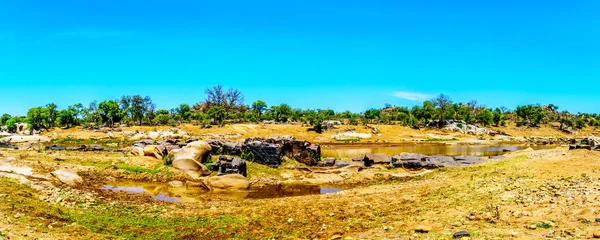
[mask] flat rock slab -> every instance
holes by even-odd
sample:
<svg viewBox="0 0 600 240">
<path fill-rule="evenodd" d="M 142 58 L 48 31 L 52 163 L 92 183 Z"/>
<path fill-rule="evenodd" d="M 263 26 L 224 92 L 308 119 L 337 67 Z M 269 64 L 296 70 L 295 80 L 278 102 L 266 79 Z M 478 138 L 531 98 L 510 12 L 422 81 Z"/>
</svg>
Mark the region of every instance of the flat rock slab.
<svg viewBox="0 0 600 240">
<path fill-rule="evenodd" d="M 83 183 L 83 179 L 75 172 L 71 170 L 65 169 L 60 169 L 51 173 L 51 175 L 55 177 L 62 182 L 70 186 L 75 186 L 79 184 Z"/>
</svg>

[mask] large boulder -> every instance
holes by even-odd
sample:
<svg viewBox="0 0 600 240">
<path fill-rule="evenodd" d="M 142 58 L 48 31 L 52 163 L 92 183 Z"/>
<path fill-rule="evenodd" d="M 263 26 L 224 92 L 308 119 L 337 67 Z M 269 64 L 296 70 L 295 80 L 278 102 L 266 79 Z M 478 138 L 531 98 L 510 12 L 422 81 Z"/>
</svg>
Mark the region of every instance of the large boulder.
<svg viewBox="0 0 600 240">
<path fill-rule="evenodd" d="M 211 140 L 206 140 L 212 148 L 212 154 L 215 155 L 231 155 L 240 156 L 242 151 L 242 144 L 233 142 L 231 142 L 221 139 L 215 139 Z"/>
<path fill-rule="evenodd" d="M 305 164 L 311 166 L 316 165 L 320 161 L 321 151 L 320 146 L 303 140 L 296 140 L 288 136 L 289 137 L 274 137 L 266 139 L 262 138 L 248 138 L 242 145 L 242 157 L 255 162 L 271 166 L 279 166 L 284 156 Z"/>
<path fill-rule="evenodd" d="M 280 165 L 283 154 L 281 150 L 283 146 L 273 143 L 271 143 L 264 139 L 260 138 L 250 138 L 246 139 L 242 146 L 242 152 L 241 156 L 246 159 L 255 162 L 266 165 L 275 167 Z"/>
<path fill-rule="evenodd" d="M 214 191 L 223 191 L 240 190 L 244 190 L 248 189 L 250 184 L 247 178 L 239 174 L 230 174 L 226 175 L 211 177 L 204 179 L 204 184 L 209 190 Z"/>
<path fill-rule="evenodd" d="M 75 186 L 80 184 L 84 181 L 83 180 L 77 173 L 71 170 L 65 169 L 60 169 L 51 173 L 51 175 L 55 177 L 60 181 L 70 186 Z"/>
<path fill-rule="evenodd" d="M 207 142 L 203 141 L 196 141 L 190 143 L 186 146 L 179 150 L 174 153 L 172 163 L 173 167 L 182 171 L 194 178 L 198 178 L 200 176 L 206 176 L 210 175 L 211 171 L 202 164 L 209 157 L 211 150 L 211 146 Z"/>
<path fill-rule="evenodd" d="M 218 161 L 212 164 L 211 163 L 212 169 L 213 171 L 217 171 L 218 175 L 237 174 L 243 175 L 245 178 L 247 175 L 247 167 L 245 161 L 239 158 L 236 158 L 228 156 L 220 156 Z"/>
</svg>

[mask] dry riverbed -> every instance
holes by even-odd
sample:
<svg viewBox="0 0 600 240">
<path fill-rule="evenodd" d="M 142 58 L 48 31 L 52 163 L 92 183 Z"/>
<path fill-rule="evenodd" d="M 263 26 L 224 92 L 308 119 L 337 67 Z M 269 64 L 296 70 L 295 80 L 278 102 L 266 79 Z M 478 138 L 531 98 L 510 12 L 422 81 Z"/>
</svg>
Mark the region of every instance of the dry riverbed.
<svg viewBox="0 0 600 240">
<path fill-rule="evenodd" d="M 252 183 L 258 185 L 279 181 L 322 183 L 336 182 L 332 188 L 344 190 L 326 194 L 315 193 L 293 197 L 249 198 L 206 197 L 174 203 L 154 200 L 151 194 L 103 190 L 110 183 L 144 183 L 156 186 L 175 180 L 185 181 L 186 177 L 152 158 L 127 156 L 120 153 L 96 152 L 63 152 L 10 150 L 0 151 L 1 158 L 15 158 L 9 161 L 14 167 L 31 166 L 34 177 L 26 177 L 4 172 L 0 178 L 0 235 L 16 239 L 26 238 L 53 239 L 85 238 L 94 239 L 116 238 L 167 239 L 214 239 L 227 238 L 250 239 L 278 238 L 361 239 L 451 239 L 454 233 L 465 230 L 475 239 L 489 238 L 541 239 L 547 236 L 579 239 L 592 237 L 594 232 L 600 230 L 600 224 L 595 221 L 600 215 L 599 188 L 600 152 L 585 150 L 569 151 L 565 148 L 512 152 L 507 160 L 490 162 L 475 166 L 439 169 L 429 172 L 411 172 L 401 169 L 369 169 L 358 172 L 353 170 L 324 173 L 306 172 L 284 168 L 296 164 L 290 161 L 278 170 L 250 163 L 248 173 Z M 46 174 L 60 168 L 76 170 L 83 179 L 83 183 L 72 187 L 62 184 Z"/>
</svg>

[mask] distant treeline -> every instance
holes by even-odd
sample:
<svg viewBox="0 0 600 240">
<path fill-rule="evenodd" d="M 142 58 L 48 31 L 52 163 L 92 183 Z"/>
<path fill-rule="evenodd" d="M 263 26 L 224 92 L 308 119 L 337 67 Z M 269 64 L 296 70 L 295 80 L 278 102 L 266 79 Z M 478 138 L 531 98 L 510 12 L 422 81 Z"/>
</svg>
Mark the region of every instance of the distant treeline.
<svg viewBox="0 0 600 240">
<path fill-rule="evenodd" d="M 560 123 L 560 129 L 600 125 L 600 115 L 587 113 L 572 114 L 567 111 L 559 111 L 556 105 L 532 105 L 518 106 L 514 111 L 503 107 L 492 109 L 473 101 L 466 103 L 454 103 L 448 96 L 441 94 L 433 99 L 411 108 L 393 106 L 387 103 L 382 109 L 369 109 L 360 113 L 354 113 L 349 111 L 337 112 L 327 109 L 298 109 L 285 104 L 270 106 L 260 99 L 249 105 L 245 105 L 243 94 L 234 88 L 226 90 L 220 85 L 205 89 L 206 96 L 204 101 L 195 105 L 181 104 L 173 109 L 155 109 L 155 105 L 150 97 L 135 96 L 124 96 L 118 99 L 99 102 L 94 101 L 86 107 L 80 103 L 60 109 L 53 103 L 29 109 L 26 116 L 12 116 L 4 113 L 0 118 L 0 126 L 4 126 L 9 131 L 14 131 L 17 123 L 26 122 L 30 129 L 41 130 L 56 127 L 90 126 L 139 125 L 175 125 L 188 123 L 206 126 L 237 122 L 293 122 L 310 124 L 317 131 L 322 131 L 324 120 L 334 120 L 353 125 L 373 123 L 388 124 L 395 124 L 417 128 L 425 126 L 434 121 L 434 125 L 443 126 L 446 120 L 462 120 L 470 124 L 479 124 L 485 126 L 504 126 L 508 120 L 520 124 L 534 127 L 544 123 L 555 122 Z"/>
</svg>

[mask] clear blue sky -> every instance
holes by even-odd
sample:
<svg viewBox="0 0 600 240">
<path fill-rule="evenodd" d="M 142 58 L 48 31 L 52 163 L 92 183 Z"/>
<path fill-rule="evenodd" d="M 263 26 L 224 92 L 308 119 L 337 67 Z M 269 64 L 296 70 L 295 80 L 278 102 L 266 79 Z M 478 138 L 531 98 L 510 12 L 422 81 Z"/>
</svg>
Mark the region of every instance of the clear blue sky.
<svg viewBox="0 0 600 240">
<path fill-rule="evenodd" d="M 440 93 L 448 94 L 456 101 L 464 102 L 474 99 L 491 107 L 505 106 L 510 108 L 529 103 L 554 104 L 571 111 L 600 112 L 600 1 L 503 0 L 499 1 L 392 1 L 362 0 L 199 1 L 105 0 L 101 1 L 61 0 L 46 1 L 9 0 L 0 2 L 0 113 L 25 114 L 28 108 L 53 102 L 61 108 L 80 102 L 86 105 L 93 100 L 115 99 L 123 95 L 141 94 L 151 96 L 159 108 L 170 109 L 181 103 L 193 104 L 202 101 L 205 87 L 217 84 L 240 89 L 245 95 L 246 103 L 261 99 L 272 105 L 284 102 L 295 107 L 361 111 L 386 104 L 411 106 Z"/>
</svg>

